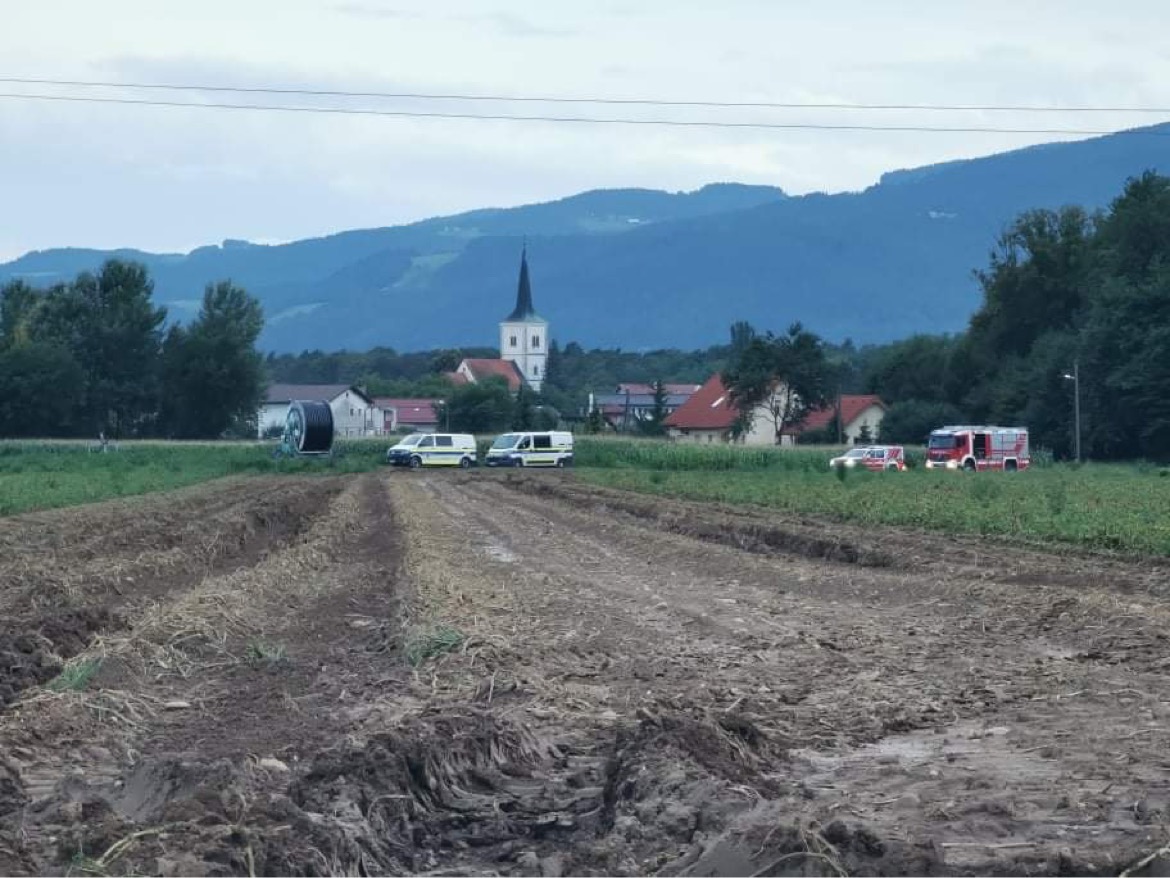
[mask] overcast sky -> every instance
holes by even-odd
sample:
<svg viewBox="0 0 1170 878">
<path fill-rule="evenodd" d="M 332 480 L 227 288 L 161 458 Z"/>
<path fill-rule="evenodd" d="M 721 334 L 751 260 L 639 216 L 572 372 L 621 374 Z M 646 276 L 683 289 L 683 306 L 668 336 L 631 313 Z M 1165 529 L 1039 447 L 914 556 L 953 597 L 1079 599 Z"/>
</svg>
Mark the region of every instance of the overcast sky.
<svg viewBox="0 0 1170 878">
<path fill-rule="evenodd" d="M 403 92 L 715 101 L 1170 106 L 1170 13 L 1163 0 L 1128 0 L 1115 4 L 985 0 L 979 3 L 749 0 L 600 0 L 574 4 L 536 0 L 0 0 L 0 75 L 7 77 Z M 627 186 L 688 190 L 713 181 L 765 182 L 795 193 L 864 189 L 885 171 L 1065 138 L 1052 135 L 960 134 L 681 128 L 340 116 L 0 99 L 0 260 L 33 249 L 67 245 L 181 251 L 226 238 L 277 241 L 414 220 L 479 207 L 524 204 L 595 188 Z M 350 98 L 316 101 L 321 105 L 396 110 L 848 124 L 1117 129 L 1166 120 L 1170 115 L 965 113 L 712 109 L 476 103 Z M 133 91 L 0 83 L 2 93 L 305 105 L 313 98 Z"/>
</svg>

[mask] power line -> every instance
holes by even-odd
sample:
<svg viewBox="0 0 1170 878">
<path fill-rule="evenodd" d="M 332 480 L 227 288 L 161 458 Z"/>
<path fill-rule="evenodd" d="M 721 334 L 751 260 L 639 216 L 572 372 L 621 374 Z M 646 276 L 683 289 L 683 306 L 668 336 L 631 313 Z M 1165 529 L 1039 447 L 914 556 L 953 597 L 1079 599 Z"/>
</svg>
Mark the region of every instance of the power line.
<svg viewBox="0 0 1170 878">
<path fill-rule="evenodd" d="M 362 91 L 285 88 L 101 81 L 97 80 L 66 80 L 0 76 L 0 83 L 75 87 L 222 93 L 287 95 L 294 96 L 373 98 L 379 99 L 567 104 L 578 104 L 743 109 L 814 109 L 880 111 L 1070 113 L 1109 113 L 1170 114 L 1170 108 L 1129 106 L 978 105 L 970 104 L 921 104 L 830 102 L 757 102 L 678 100 L 638 98 L 551 97 L 543 96 Z"/>
<path fill-rule="evenodd" d="M 1089 136 L 1119 133 L 1113 129 L 1012 128 L 973 126 L 870 125 L 858 124 L 740 122 L 703 120 L 610 118 L 570 116 L 493 114 L 391 110 L 359 108 L 187 102 L 142 99 L 36 94 L 0 93 L 0 99 L 201 109 L 406 118 L 525 122 L 566 123 L 733 129 L 897 132 L 934 133 L 968 133 Z M 1138 129 L 1126 133 L 1153 136 L 1170 136 L 1170 131 Z"/>
</svg>

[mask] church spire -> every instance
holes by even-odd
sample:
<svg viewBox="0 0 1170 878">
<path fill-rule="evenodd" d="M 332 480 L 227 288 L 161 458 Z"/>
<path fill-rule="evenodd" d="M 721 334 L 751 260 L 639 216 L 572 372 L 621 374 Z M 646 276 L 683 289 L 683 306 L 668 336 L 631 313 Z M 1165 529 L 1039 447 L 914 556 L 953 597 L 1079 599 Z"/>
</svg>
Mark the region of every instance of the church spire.
<svg viewBox="0 0 1170 878">
<path fill-rule="evenodd" d="M 505 320 L 511 321 L 525 321 L 537 316 L 533 306 L 528 267 L 526 257 L 526 242 L 522 252 L 519 280 L 518 285 L 516 305 L 513 311 Z"/>
</svg>

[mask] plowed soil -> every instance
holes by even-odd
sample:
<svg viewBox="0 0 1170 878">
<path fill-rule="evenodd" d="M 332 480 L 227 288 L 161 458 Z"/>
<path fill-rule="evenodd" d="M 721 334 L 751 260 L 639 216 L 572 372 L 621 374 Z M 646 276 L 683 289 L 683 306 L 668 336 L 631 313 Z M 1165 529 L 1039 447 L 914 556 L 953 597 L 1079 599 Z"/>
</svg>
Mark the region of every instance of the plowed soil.
<svg viewBox="0 0 1170 878">
<path fill-rule="evenodd" d="M 0 874 L 787 874 L 1164 874 L 1170 862 L 1154 854 L 1170 841 L 1170 569 L 1163 563 L 895 530 L 850 528 L 756 510 L 667 501 L 585 486 L 568 473 L 389 472 L 353 477 L 230 480 L 164 495 L 0 520 Z"/>
</svg>

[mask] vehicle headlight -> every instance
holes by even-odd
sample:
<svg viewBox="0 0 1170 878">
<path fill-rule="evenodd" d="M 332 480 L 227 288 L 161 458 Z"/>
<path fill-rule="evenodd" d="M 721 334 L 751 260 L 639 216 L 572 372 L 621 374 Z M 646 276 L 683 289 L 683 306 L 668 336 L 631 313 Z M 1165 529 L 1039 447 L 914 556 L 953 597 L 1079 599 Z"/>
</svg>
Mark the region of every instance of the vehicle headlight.
<svg viewBox="0 0 1170 878">
<path fill-rule="evenodd" d="M 958 461 L 951 460 L 946 463 L 946 468 L 951 469 L 957 469 L 959 465 Z"/>
</svg>

